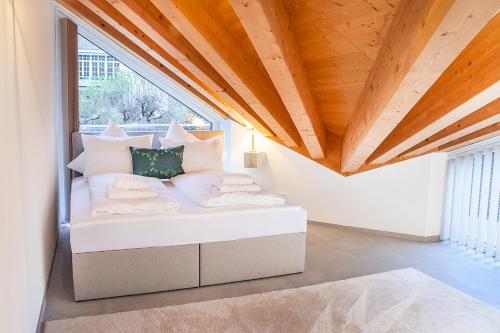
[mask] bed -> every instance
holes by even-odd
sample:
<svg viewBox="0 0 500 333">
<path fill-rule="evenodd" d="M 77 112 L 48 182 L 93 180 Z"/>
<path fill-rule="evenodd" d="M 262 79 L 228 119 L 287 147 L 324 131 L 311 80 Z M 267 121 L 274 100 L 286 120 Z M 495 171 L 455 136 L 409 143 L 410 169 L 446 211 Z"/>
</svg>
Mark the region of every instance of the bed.
<svg viewBox="0 0 500 333">
<path fill-rule="evenodd" d="M 76 301 L 195 287 L 302 272 L 304 268 L 307 219 L 306 211 L 299 206 L 287 204 L 280 206 L 253 206 L 206 208 L 198 206 L 171 183 L 165 182 L 167 188 L 180 204 L 181 208 L 173 213 L 153 215 L 118 215 L 91 217 L 90 193 L 87 181 L 80 176 L 72 180 L 70 240 L 72 253 L 74 295 Z M 82 151 L 78 133 L 74 133 L 73 138 L 75 156 Z M 196 133 L 201 139 L 220 134 L 216 130 Z"/>
</svg>

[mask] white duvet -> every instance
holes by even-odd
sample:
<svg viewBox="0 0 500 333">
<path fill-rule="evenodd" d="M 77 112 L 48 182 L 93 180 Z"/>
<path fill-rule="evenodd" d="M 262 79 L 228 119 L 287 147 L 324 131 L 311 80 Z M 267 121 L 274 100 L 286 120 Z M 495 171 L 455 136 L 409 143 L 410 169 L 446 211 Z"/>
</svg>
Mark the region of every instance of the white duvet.
<svg viewBox="0 0 500 333">
<path fill-rule="evenodd" d="M 158 196 L 153 198 L 129 199 L 109 199 L 107 195 L 107 188 L 115 183 L 116 177 L 122 174 L 107 173 L 90 176 L 88 179 L 91 199 L 91 216 L 98 216 L 116 214 L 154 214 L 167 213 L 176 210 L 179 206 L 175 198 L 171 195 L 169 191 L 159 179 L 147 177 L 141 177 L 148 181 L 153 189 L 157 191 Z"/>
<path fill-rule="evenodd" d="M 231 206 L 254 205 L 280 205 L 285 204 L 285 199 L 281 196 L 263 191 L 255 192 L 241 192 L 221 193 L 218 189 L 222 181 L 222 173 L 218 172 L 200 172 L 181 175 L 175 177 L 171 179 L 172 183 L 196 204 L 203 207 L 222 207 Z"/>
</svg>

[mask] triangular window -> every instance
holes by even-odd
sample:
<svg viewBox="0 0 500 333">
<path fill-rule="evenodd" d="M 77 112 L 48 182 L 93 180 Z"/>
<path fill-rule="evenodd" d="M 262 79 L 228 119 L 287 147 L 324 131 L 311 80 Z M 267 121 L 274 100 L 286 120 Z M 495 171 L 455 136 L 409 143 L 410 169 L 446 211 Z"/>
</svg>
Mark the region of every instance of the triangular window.
<svg viewBox="0 0 500 333">
<path fill-rule="evenodd" d="M 212 122 L 194 111 L 124 64 L 79 34 L 78 39 L 79 110 L 80 116 L 80 131 L 87 132 L 102 131 L 111 119 L 127 131 L 162 131 L 167 130 L 172 118 L 189 129 L 212 130 Z"/>
</svg>

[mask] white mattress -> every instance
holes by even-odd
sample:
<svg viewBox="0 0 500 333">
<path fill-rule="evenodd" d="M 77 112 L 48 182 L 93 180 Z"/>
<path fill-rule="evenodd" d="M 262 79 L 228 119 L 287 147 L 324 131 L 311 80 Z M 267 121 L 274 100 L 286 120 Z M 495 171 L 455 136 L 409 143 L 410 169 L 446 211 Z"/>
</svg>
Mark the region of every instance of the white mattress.
<svg viewBox="0 0 500 333">
<path fill-rule="evenodd" d="M 91 209 L 90 194 L 87 181 L 80 177 L 74 179 L 72 184 L 71 207 L 70 242 L 73 253 L 78 253 L 152 247 L 180 245 L 233 240 L 294 233 L 305 232 L 307 227 L 307 212 L 298 205 L 289 205 L 257 207 L 253 206 L 216 208 L 205 208 L 198 206 L 189 200 L 182 192 L 170 183 L 166 183 L 167 188 L 171 191 L 181 207 L 177 212 L 157 215 L 115 215 L 95 217 L 91 217 Z"/>
</svg>

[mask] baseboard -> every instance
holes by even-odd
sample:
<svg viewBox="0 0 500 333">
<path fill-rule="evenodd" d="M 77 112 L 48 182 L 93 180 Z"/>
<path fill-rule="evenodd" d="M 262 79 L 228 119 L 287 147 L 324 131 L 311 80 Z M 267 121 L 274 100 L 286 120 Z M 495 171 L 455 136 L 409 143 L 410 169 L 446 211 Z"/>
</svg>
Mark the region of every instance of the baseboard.
<svg viewBox="0 0 500 333">
<path fill-rule="evenodd" d="M 42 301 L 42 304 L 40 309 L 38 321 L 36 331 L 36 333 L 43 333 L 44 329 L 44 324 L 43 320 L 45 312 L 46 305 L 47 299 L 47 293 L 53 269 L 56 252 L 59 245 L 60 235 L 60 227 L 61 223 L 59 223 L 57 227 L 57 240 L 56 240 L 52 256 L 51 264 L 50 269 L 46 283 L 44 294 Z"/>
<path fill-rule="evenodd" d="M 45 311 L 46 304 L 47 298 L 47 292 L 48 282 L 44 293 L 44 294 L 38 320 L 36 331 L 36 333 L 41 333 L 44 331 L 43 328 L 43 319 Z M 49 274 L 49 280 L 47 281 L 50 281 L 50 276 Z"/>
<path fill-rule="evenodd" d="M 385 231 L 349 226 L 342 225 L 323 222 L 312 221 L 308 221 L 308 223 L 316 225 L 326 226 L 336 228 L 350 230 L 370 234 L 382 236 L 402 239 L 409 240 L 426 243 L 435 242 L 440 242 L 440 235 L 426 236 L 421 236 L 408 234 Z"/>
</svg>

